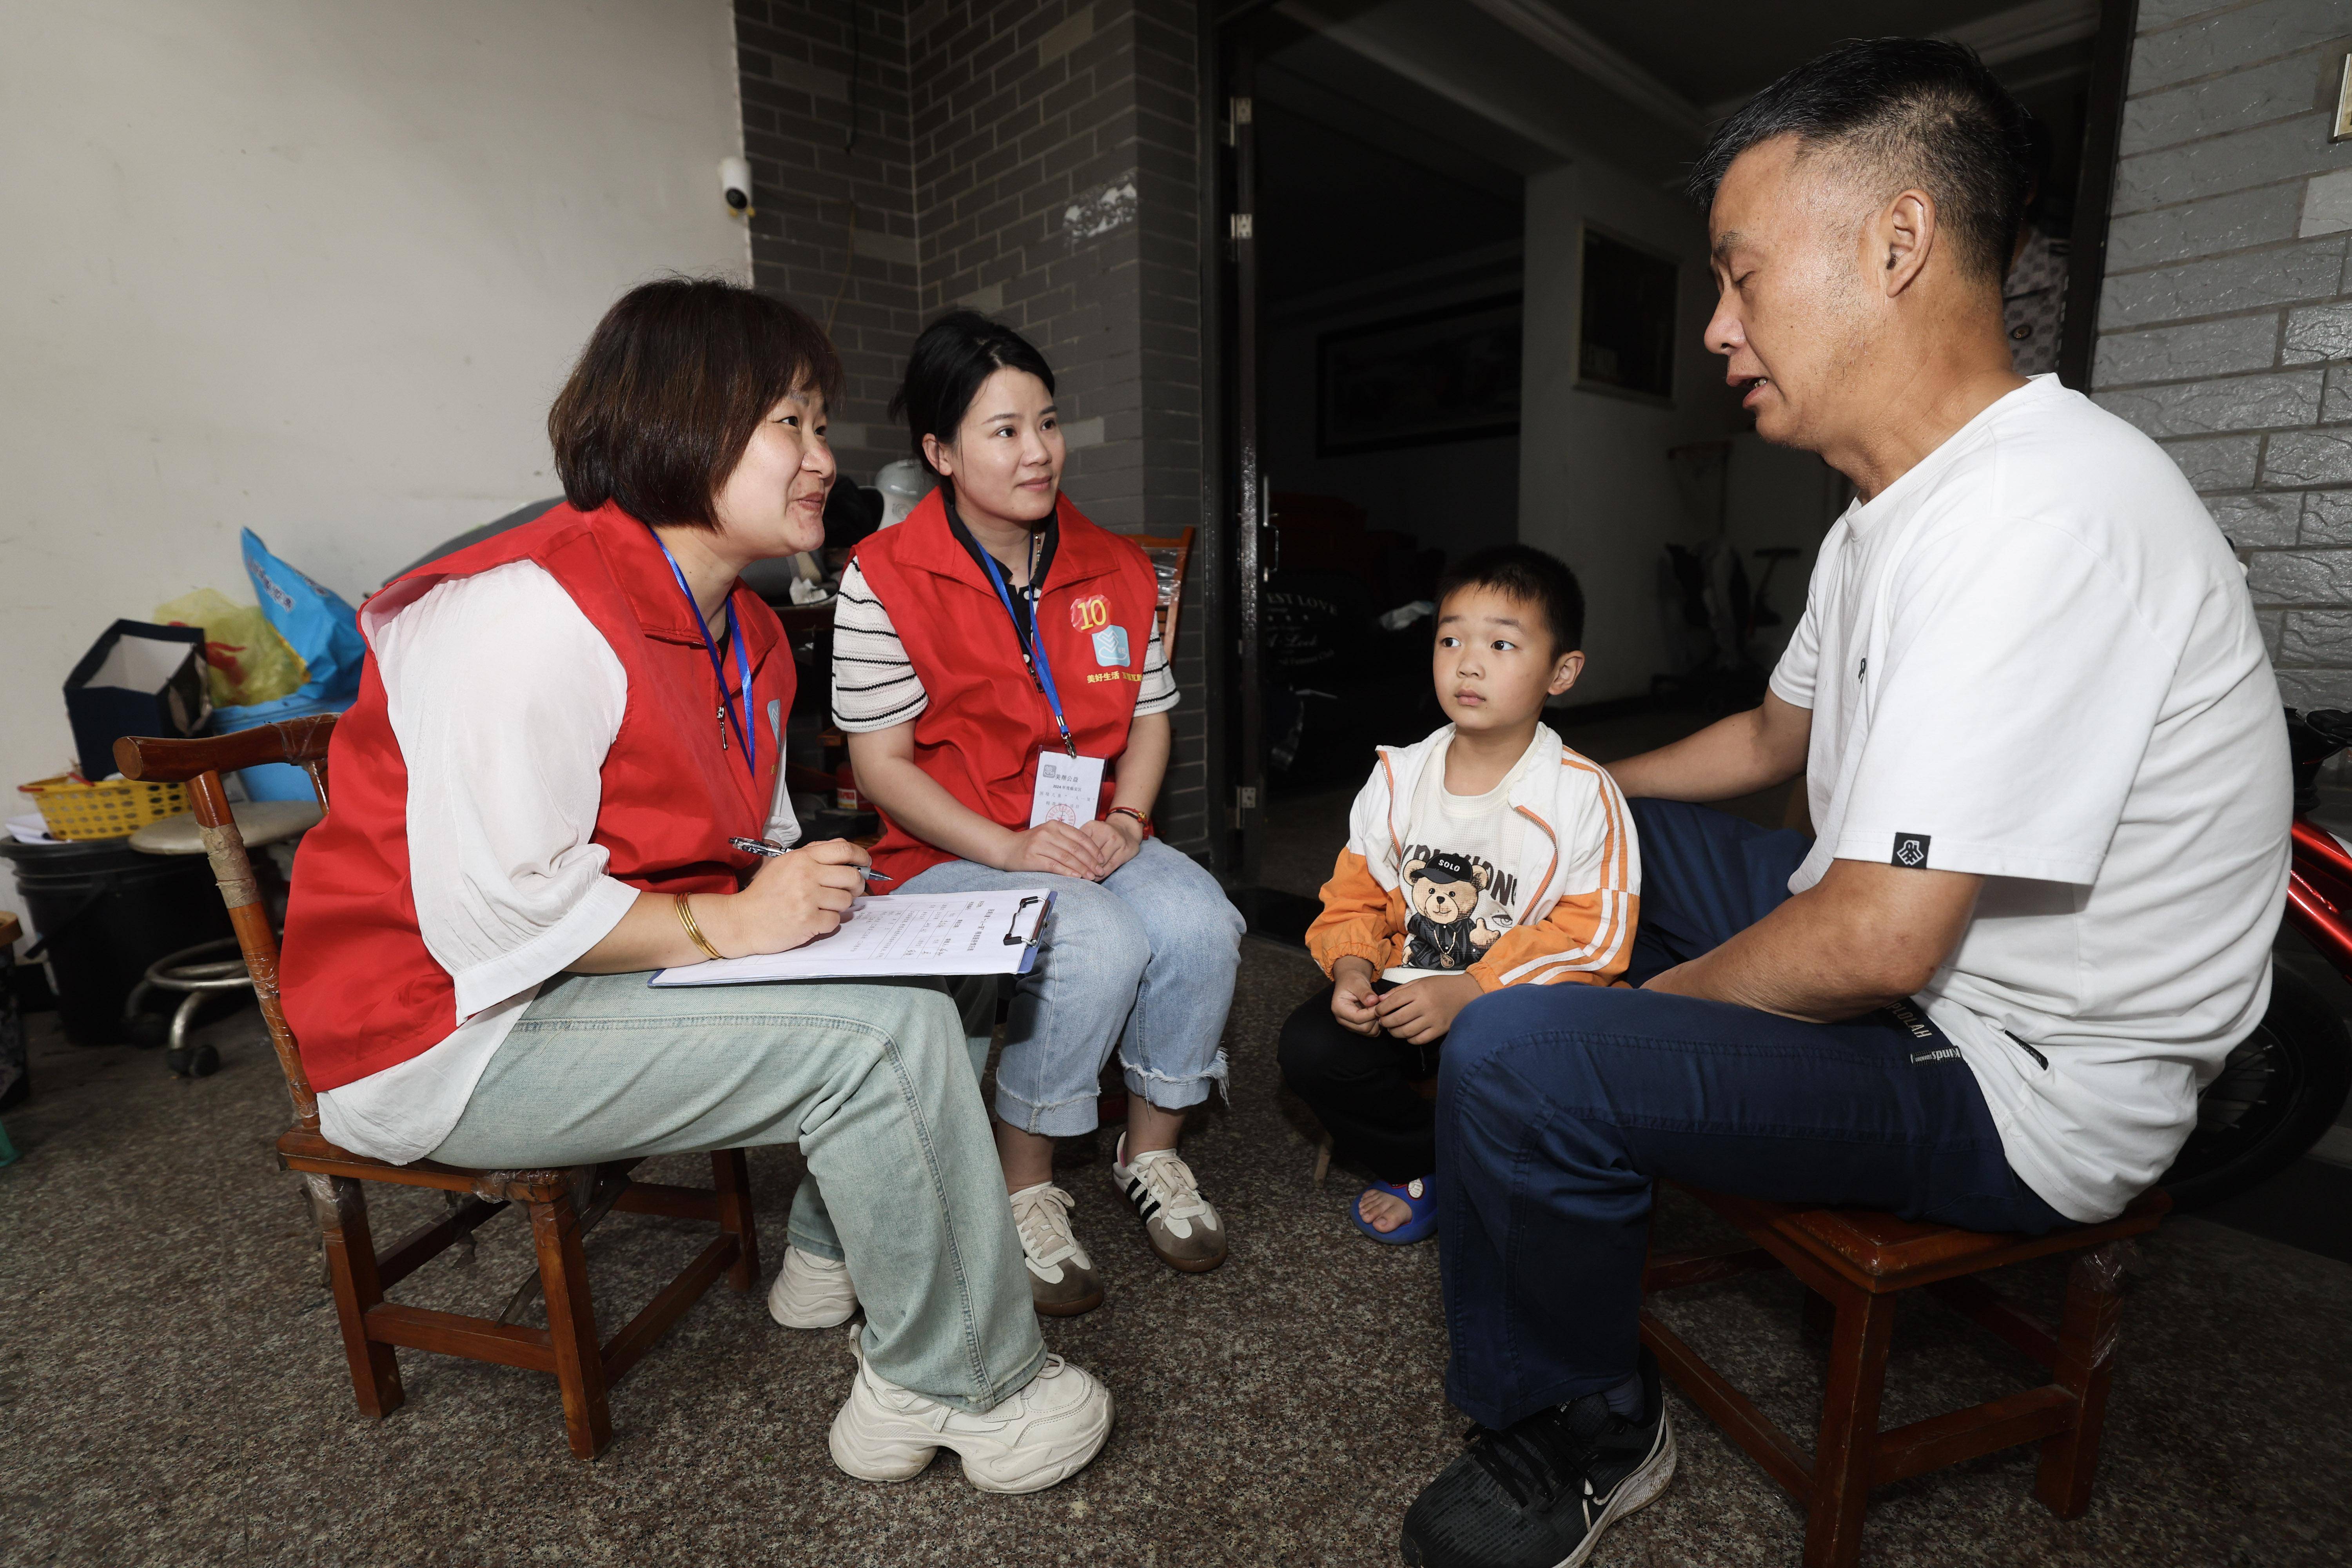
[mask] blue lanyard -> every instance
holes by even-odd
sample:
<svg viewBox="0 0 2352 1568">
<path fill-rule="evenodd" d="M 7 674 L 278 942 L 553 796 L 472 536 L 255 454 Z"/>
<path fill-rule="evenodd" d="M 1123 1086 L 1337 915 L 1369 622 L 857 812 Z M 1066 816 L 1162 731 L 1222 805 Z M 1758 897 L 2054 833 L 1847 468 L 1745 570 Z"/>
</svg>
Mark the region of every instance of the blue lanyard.
<svg viewBox="0 0 2352 1568">
<path fill-rule="evenodd" d="M 730 589 L 726 607 L 729 637 L 732 643 L 739 668 L 742 714 L 740 724 L 725 700 L 723 666 L 706 623 L 683 572 L 663 541 L 649 526 L 648 530 L 669 564 L 703 641 L 719 692 L 721 708 L 730 727 L 735 730 L 755 787 L 758 780 L 754 739 L 752 687 L 747 650 L 737 624 Z"/>
<path fill-rule="evenodd" d="M 1032 611 L 1026 634 L 1024 637 L 1021 619 L 1003 576 L 992 556 L 984 548 L 978 552 L 1011 619 L 1024 659 L 1036 684 L 1048 701 L 1068 756 L 1078 756 L 1036 625 L 1036 585 L 1033 583 L 1027 590 Z"/>
</svg>

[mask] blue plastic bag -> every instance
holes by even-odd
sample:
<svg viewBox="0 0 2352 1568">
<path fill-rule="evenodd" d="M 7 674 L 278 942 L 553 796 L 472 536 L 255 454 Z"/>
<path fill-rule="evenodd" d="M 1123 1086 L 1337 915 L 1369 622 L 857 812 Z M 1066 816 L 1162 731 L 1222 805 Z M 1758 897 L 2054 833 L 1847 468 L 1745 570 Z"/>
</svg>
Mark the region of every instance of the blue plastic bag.
<svg viewBox="0 0 2352 1568">
<path fill-rule="evenodd" d="M 307 682 L 296 691 L 271 702 L 214 709 L 213 732 L 226 734 L 277 721 L 347 710 L 357 698 L 364 650 L 354 611 L 342 599 L 273 555 L 248 529 L 242 533 L 243 559 L 266 616 L 306 664 Z M 275 763 L 243 770 L 238 775 L 250 800 L 310 800 L 315 797 L 308 774 L 293 764 Z"/>
<path fill-rule="evenodd" d="M 333 593 L 277 558 L 249 528 L 241 533 L 243 560 L 265 615 L 304 662 L 309 680 L 286 701 L 320 705 L 346 702 L 358 692 L 364 649 L 353 609 Z"/>
</svg>

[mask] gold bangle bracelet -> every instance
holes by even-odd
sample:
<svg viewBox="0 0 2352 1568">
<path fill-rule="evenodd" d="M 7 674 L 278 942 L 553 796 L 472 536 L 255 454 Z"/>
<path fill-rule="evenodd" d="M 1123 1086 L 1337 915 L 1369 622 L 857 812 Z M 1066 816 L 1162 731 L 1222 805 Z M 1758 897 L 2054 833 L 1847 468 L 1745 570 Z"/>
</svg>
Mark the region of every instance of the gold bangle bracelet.
<svg viewBox="0 0 2352 1568">
<path fill-rule="evenodd" d="M 689 907 L 688 895 L 679 894 L 675 896 L 675 906 L 680 923 L 696 946 L 712 960 L 721 960 L 723 955 L 719 953 L 699 930 Z"/>
</svg>

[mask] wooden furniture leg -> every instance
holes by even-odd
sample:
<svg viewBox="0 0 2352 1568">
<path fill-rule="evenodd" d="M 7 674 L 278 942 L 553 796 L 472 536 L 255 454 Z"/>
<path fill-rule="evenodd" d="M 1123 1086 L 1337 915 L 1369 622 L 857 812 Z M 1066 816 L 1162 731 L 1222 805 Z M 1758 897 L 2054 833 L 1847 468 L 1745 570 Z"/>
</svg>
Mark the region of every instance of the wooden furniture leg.
<svg viewBox="0 0 2352 1568">
<path fill-rule="evenodd" d="M 366 1314 L 383 1300 L 362 1184 L 355 1180 L 308 1173 L 304 1178 L 322 1238 L 328 1275 L 359 1407 L 365 1415 L 381 1420 L 405 1402 L 394 1346 L 369 1339 Z"/>
<path fill-rule="evenodd" d="M 738 1238 L 740 1248 L 726 1277 L 730 1287 L 739 1291 L 750 1291 L 756 1287 L 760 1274 L 755 1217 L 751 1198 L 748 1162 L 741 1149 L 715 1152 L 712 1155 L 714 1188 L 717 1194 L 720 1230 Z"/>
<path fill-rule="evenodd" d="M 1828 1336 L 1834 1332 L 1835 1310 L 1828 1299 L 1811 1288 L 1804 1288 L 1801 1316 L 1801 1324 L 1802 1331 Z"/>
<path fill-rule="evenodd" d="M 529 1205 L 549 1322 L 549 1331 L 570 1445 L 576 1457 L 593 1459 L 612 1441 L 604 1362 L 591 1300 L 575 1208 L 571 1194 Z"/>
<path fill-rule="evenodd" d="M 2062 1519 L 2078 1518 L 2088 1507 L 2095 1472 L 2122 1302 L 2119 1289 L 2123 1243 L 2112 1243 L 2079 1254 L 2069 1269 L 2053 1381 L 2075 1399 L 2073 1424 L 2042 1442 L 2036 1484 L 2036 1497 Z"/>
<path fill-rule="evenodd" d="M 1815 1455 L 1803 1563 L 1806 1568 L 1852 1568 L 1859 1562 L 1864 1519 L 1874 1466 L 1880 1405 L 1896 1298 L 1855 1289 L 1843 1289 L 1837 1297 L 1824 1402 Z"/>
</svg>

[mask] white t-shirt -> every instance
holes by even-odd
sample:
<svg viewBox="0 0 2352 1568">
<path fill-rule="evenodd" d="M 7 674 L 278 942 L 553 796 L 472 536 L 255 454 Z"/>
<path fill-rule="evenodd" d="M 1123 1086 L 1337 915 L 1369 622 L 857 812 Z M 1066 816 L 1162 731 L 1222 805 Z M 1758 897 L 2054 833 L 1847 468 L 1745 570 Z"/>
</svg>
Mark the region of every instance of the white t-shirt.
<svg viewBox="0 0 2352 1568">
<path fill-rule="evenodd" d="M 413 599 L 381 595 L 362 611 L 407 775 L 406 825 L 411 890 L 423 942 L 456 983 L 452 1032 L 423 1054 L 318 1096 L 321 1132 L 338 1147 L 400 1164 L 426 1156 L 455 1127 L 489 1060 L 543 984 L 594 947 L 633 907 L 638 890 L 606 875 L 606 849 L 592 841 L 601 803 L 601 768 L 616 737 L 627 700 L 627 675 L 611 646 L 558 581 L 535 562 L 520 561 L 437 584 Z M 780 774 L 765 836 L 788 846 L 800 837 Z M 771 705 L 769 745 L 781 742 L 782 704 Z"/>
<path fill-rule="evenodd" d="M 2180 471 L 2146 437 L 2045 374 L 1996 402 L 1867 505 L 1851 507 L 1822 542 L 1802 619 L 1770 682 L 1782 700 L 1813 710 L 1807 781 L 1817 841 L 1790 887 L 1811 889 L 1835 858 L 1978 873 L 1989 879 L 1959 947 L 1918 999 L 1976 1073 L 2014 1171 L 2055 1209 L 2080 1222 L 2108 1218 L 2166 1170 L 2196 1120 L 2196 1095 L 2263 1014 L 2288 864 L 2291 780 L 2280 701 L 2240 567 Z"/>
<path fill-rule="evenodd" d="M 1475 796 L 1456 795 L 1444 786 L 1446 755 L 1442 749 L 1423 766 L 1404 823 L 1402 869 L 1408 909 L 1404 963 L 1383 971 L 1381 978 L 1399 983 L 1468 970 L 1514 922 L 1514 913 L 1525 898 L 1515 870 L 1522 862 L 1522 836 L 1528 824 L 1510 806 L 1511 793 L 1542 752 L 1547 758 L 1557 756 L 1558 738 L 1539 729 L 1538 737 L 1494 788 Z"/>
</svg>

